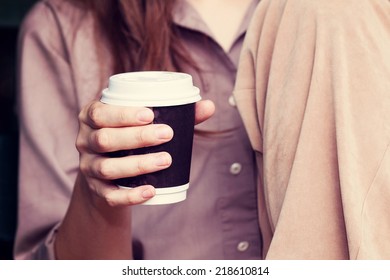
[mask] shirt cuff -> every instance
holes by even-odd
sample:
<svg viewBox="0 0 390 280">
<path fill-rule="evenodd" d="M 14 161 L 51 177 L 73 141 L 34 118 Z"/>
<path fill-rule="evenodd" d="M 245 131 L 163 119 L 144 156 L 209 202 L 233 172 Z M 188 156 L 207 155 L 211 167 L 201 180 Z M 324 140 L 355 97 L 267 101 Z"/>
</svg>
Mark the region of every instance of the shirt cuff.
<svg viewBox="0 0 390 280">
<path fill-rule="evenodd" d="M 33 259 L 44 260 L 55 260 L 56 258 L 54 246 L 55 241 L 59 226 L 61 225 L 61 223 L 57 223 L 54 227 L 49 233 L 44 242 L 40 244 L 40 245 L 37 249 L 32 257 Z"/>
</svg>

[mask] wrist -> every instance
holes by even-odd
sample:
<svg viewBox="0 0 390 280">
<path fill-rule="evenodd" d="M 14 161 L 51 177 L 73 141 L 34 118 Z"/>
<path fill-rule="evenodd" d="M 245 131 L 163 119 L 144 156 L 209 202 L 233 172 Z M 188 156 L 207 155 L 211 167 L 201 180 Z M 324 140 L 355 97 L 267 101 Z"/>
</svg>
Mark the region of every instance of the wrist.
<svg viewBox="0 0 390 280">
<path fill-rule="evenodd" d="M 80 174 L 76 182 L 69 207 L 61 226 L 58 230 L 55 245 L 56 256 L 60 259 L 129 259 L 132 257 L 131 216 L 130 207 L 111 207 L 96 195 L 95 198 L 87 188 L 87 185 L 82 185 L 86 182 Z"/>
</svg>

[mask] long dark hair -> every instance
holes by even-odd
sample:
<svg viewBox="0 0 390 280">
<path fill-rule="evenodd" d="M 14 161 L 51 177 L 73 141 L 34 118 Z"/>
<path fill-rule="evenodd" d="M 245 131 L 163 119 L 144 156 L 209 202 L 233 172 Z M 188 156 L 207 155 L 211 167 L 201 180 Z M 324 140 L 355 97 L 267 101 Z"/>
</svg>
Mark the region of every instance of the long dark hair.
<svg viewBox="0 0 390 280">
<path fill-rule="evenodd" d="M 68 0 L 92 12 L 96 20 L 97 28 L 105 36 L 107 40 L 114 59 L 114 72 L 149 70 L 158 70 L 181 71 L 184 63 L 196 68 L 195 64 L 191 59 L 180 39 L 180 29 L 173 24 L 172 13 L 176 0 Z"/>
</svg>

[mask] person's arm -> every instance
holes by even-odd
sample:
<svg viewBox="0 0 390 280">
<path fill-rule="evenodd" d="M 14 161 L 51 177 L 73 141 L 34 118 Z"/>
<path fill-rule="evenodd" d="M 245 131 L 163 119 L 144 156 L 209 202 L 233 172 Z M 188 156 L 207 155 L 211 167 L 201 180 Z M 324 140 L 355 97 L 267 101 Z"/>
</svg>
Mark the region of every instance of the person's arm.
<svg viewBox="0 0 390 280">
<path fill-rule="evenodd" d="M 77 139 L 76 145 L 80 153 L 80 170 L 77 178 L 70 205 L 64 220 L 58 231 L 55 245 L 57 259 L 132 259 L 131 230 L 131 215 L 129 206 L 141 203 L 154 196 L 155 192 L 153 186 L 142 186 L 132 189 L 119 188 L 111 183 L 112 179 L 132 176 L 157 171 L 168 167 L 171 163 L 171 156 L 166 152 L 116 158 L 105 157 L 106 153 L 119 150 L 137 148 L 142 146 L 157 145 L 170 140 L 173 135 L 172 129 L 165 125 L 146 125 L 154 119 L 151 109 L 114 106 L 95 101 L 86 106 L 79 115 L 80 129 Z M 213 111 L 215 107 L 208 101 L 197 104 L 197 121 L 209 116 Z"/>
<path fill-rule="evenodd" d="M 114 158 L 106 157 L 105 153 L 118 150 L 136 148 L 142 146 L 160 144 L 170 140 L 173 135 L 172 129 L 164 125 L 150 125 L 133 127 L 137 125 L 145 125 L 153 120 L 153 114 L 151 110 L 144 108 L 132 108 L 107 105 L 97 101 L 87 105 L 80 115 L 80 129 L 76 145 L 80 153 L 80 170 L 75 186 L 69 209 L 61 226 L 58 231 L 56 242 L 56 257 L 60 259 L 132 259 L 131 242 L 131 218 L 129 206 L 143 202 L 154 196 L 155 192 L 152 186 L 142 186 L 132 189 L 119 188 L 111 183 L 111 179 L 133 176 L 143 173 L 153 172 L 168 167 L 171 162 L 170 155 L 166 153 L 131 156 L 123 158 Z"/>
<path fill-rule="evenodd" d="M 154 195 L 154 190 L 150 186 L 130 191 L 121 190 L 109 183 L 106 172 L 106 164 L 102 164 L 106 147 L 102 140 L 103 128 L 107 126 L 116 127 L 115 110 L 98 110 L 99 105 L 105 108 L 112 108 L 96 102 L 81 113 L 78 124 L 78 107 L 73 76 L 74 74 L 66 39 L 68 30 L 64 30 L 60 17 L 50 4 L 38 4 L 26 19 L 21 30 L 19 46 L 19 94 L 20 132 L 19 221 L 15 252 L 15 258 L 64 258 L 93 259 L 100 258 L 115 259 L 131 257 L 130 210 L 123 207 L 113 207 L 121 203 L 128 205 L 143 202 Z M 153 120 L 153 114 L 148 108 L 128 109 L 129 122 L 123 119 L 124 113 L 119 111 L 120 126 L 145 125 Z M 156 144 L 153 139 L 146 143 L 148 139 L 142 131 L 147 128 L 153 134 L 153 126 L 146 126 L 133 132 L 131 128 L 127 129 L 119 144 L 126 141 L 127 136 L 137 138 L 138 142 L 127 148 Z M 141 170 L 129 167 L 132 173 L 124 175 L 136 175 L 140 172 L 155 171 L 149 160 L 143 160 L 145 168 L 135 163 Z M 137 116 L 137 111 L 147 111 L 146 119 L 139 122 L 132 115 Z M 167 167 L 170 163 L 169 155 L 165 155 L 166 161 L 158 169 Z M 163 141 L 169 141 L 173 131 L 168 127 L 168 135 Z M 54 253 L 57 236 L 57 231 L 59 242 Z M 81 166 L 84 172 L 79 172 L 79 157 Z M 75 142 L 78 133 L 77 147 L 80 153 L 76 150 Z M 67 210 L 66 219 L 62 220 Z M 114 164 L 113 171 L 118 170 Z M 115 150 L 115 146 L 109 148 Z M 150 190 L 143 192 L 145 188 Z M 74 192 L 72 188 L 75 183 Z"/>
<path fill-rule="evenodd" d="M 104 153 L 125 149 L 130 149 L 150 145 L 156 145 L 170 140 L 173 135 L 173 130 L 165 125 L 144 125 L 153 121 L 153 113 L 150 109 L 113 106 L 96 101 L 86 106 L 80 114 L 80 128 L 76 145 L 80 153 L 80 171 L 75 186 L 69 209 L 61 226 L 58 231 L 56 242 L 56 254 L 58 259 L 132 259 L 131 230 L 131 215 L 129 206 L 143 202 L 154 196 L 155 192 L 152 186 L 142 186 L 132 189 L 119 188 L 112 184 L 110 180 L 123 177 L 127 177 L 156 171 L 168 167 L 171 162 L 171 157 L 166 152 L 121 158 L 113 158 L 105 157 Z M 212 102 L 205 101 L 197 103 L 197 122 L 209 117 L 215 111 Z"/>
</svg>

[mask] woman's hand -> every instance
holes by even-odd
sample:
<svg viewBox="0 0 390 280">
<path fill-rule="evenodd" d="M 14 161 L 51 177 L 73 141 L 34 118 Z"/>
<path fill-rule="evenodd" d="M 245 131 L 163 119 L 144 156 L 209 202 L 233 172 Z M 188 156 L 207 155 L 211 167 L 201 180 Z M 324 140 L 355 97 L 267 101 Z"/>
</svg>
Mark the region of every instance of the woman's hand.
<svg viewBox="0 0 390 280">
<path fill-rule="evenodd" d="M 141 107 L 126 107 L 109 105 L 96 101 L 84 107 L 79 116 L 80 129 L 76 143 L 77 148 L 80 154 L 80 175 L 84 177 L 88 188 L 94 196 L 93 202 L 104 200 L 110 206 L 126 206 L 141 203 L 154 196 L 155 192 L 152 186 L 142 186 L 138 188 L 128 189 L 118 188 L 110 180 L 126 177 L 131 177 L 160 170 L 169 167 L 171 163 L 171 156 L 165 152 L 154 154 L 149 154 L 119 158 L 106 157 L 106 153 L 121 150 L 126 150 L 161 144 L 172 139 L 173 131 L 169 126 L 161 124 L 150 124 L 154 117 L 152 110 Z"/>
<path fill-rule="evenodd" d="M 168 126 L 160 124 L 151 124 L 154 117 L 153 113 L 150 109 L 139 107 L 123 107 L 103 104 L 99 101 L 95 101 L 86 106 L 79 115 L 80 130 L 75 144 L 80 154 L 80 170 L 76 181 L 68 210 L 56 234 L 55 245 L 56 258 L 61 259 L 132 259 L 131 215 L 130 208 L 125 206 L 139 204 L 154 196 L 155 192 L 153 186 L 141 186 L 131 189 L 119 188 L 110 181 L 122 177 L 134 176 L 167 168 L 171 163 L 171 156 L 167 153 L 161 153 L 129 156 L 122 158 L 108 158 L 105 153 L 125 149 L 134 149 L 147 146 L 156 145 L 169 141 L 173 135 L 172 129 Z M 201 101 L 196 104 L 196 123 L 206 120 L 214 113 L 214 104 L 210 101 Z"/>
<path fill-rule="evenodd" d="M 76 143 L 77 148 L 80 154 L 80 175 L 85 180 L 78 180 L 86 183 L 84 187 L 88 189 L 95 206 L 100 205 L 103 201 L 110 206 L 127 206 L 141 203 L 151 198 L 156 194 L 153 186 L 147 185 L 131 189 L 118 188 L 110 180 L 126 177 L 136 176 L 161 170 L 170 166 L 172 160 L 169 154 L 165 152 L 116 158 L 107 157 L 105 153 L 121 150 L 126 150 L 161 144 L 171 140 L 173 136 L 173 131 L 169 126 L 162 124 L 151 124 L 154 117 L 152 110 L 142 107 L 126 107 L 103 104 L 99 101 L 95 101 L 84 107 L 79 116 L 80 129 Z M 212 101 L 202 101 L 197 103 L 196 110 L 196 123 L 202 122 L 211 116 L 215 110 Z"/>
</svg>

